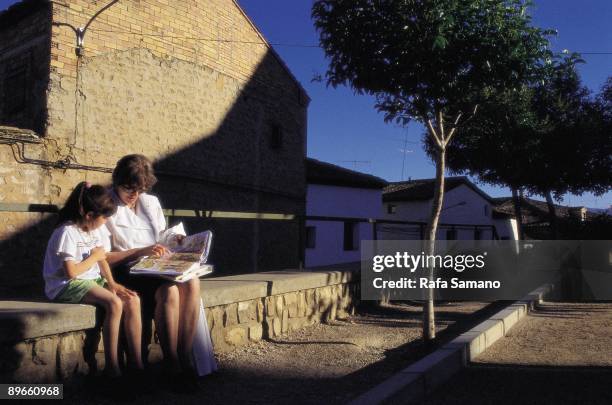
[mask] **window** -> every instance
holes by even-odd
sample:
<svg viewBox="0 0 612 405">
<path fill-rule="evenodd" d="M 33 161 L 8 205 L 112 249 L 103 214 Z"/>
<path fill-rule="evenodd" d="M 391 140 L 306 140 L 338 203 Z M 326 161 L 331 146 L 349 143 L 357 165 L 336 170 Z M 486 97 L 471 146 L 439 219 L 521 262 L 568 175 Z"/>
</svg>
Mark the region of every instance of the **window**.
<svg viewBox="0 0 612 405">
<path fill-rule="evenodd" d="M 270 128 L 269 139 L 269 144 L 270 148 L 274 150 L 278 150 L 282 148 L 283 144 L 283 132 L 281 126 L 277 124 L 271 124 Z"/>
<path fill-rule="evenodd" d="M 26 71 L 24 67 L 8 74 L 4 82 L 4 92 L 3 96 L 4 116 L 5 121 L 9 117 L 22 112 L 26 109 L 27 105 Z"/>
<path fill-rule="evenodd" d="M 390 214 L 395 214 L 397 206 L 393 204 L 388 204 L 387 209 L 387 213 Z"/>
<path fill-rule="evenodd" d="M 308 249 L 314 249 L 316 246 L 316 227 L 312 226 L 306 226 L 305 231 L 306 231 L 306 235 L 305 242 L 306 243 L 305 247 Z"/>
<path fill-rule="evenodd" d="M 358 228 L 357 223 L 348 221 L 344 223 L 344 242 L 343 246 L 345 251 L 352 251 L 358 249 Z"/>
<path fill-rule="evenodd" d="M 454 229 L 450 229 L 446 231 L 446 240 L 456 240 L 457 238 L 457 231 Z"/>
</svg>

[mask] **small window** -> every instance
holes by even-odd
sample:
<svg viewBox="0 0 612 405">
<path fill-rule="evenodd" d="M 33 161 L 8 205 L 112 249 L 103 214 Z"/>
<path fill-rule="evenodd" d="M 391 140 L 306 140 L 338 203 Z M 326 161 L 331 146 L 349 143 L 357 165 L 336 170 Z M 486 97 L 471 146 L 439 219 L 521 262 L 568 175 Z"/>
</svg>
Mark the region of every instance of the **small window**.
<svg viewBox="0 0 612 405">
<path fill-rule="evenodd" d="M 457 238 L 457 231 L 454 229 L 450 229 L 446 231 L 446 240 L 456 240 Z"/>
<path fill-rule="evenodd" d="M 357 235 L 358 229 L 357 223 L 348 221 L 344 223 L 344 242 L 343 246 L 345 251 L 352 251 L 358 249 L 358 239 Z"/>
<path fill-rule="evenodd" d="M 387 209 L 387 213 L 390 214 L 395 214 L 397 206 L 393 204 L 388 204 Z"/>
<path fill-rule="evenodd" d="M 5 109 L 4 114 L 5 119 L 11 115 L 19 113 L 26 109 L 27 105 L 26 72 L 25 68 L 23 68 L 13 72 L 7 76 L 4 82 L 4 95 L 3 104 Z"/>
<path fill-rule="evenodd" d="M 305 230 L 306 232 L 306 241 L 305 239 L 306 245 L 304 246 L 308 249 L 314 249 L 316 246 L 316 227 L 312 226 L 306 226 Z"/>
<path fill-rule="evenodd" d="M 484 215 L 487 217 L 489 217 L 490 213 L 490 209 L 489 205 L 484 205 Z"/>
<path fill-rule="evenodd" d="M 480 229 L 475 229 L 474 232 L 474 240 L 481 240 L 482 238 L 482 230 Z"/>
<path fill-rule="evenodd" d="M 283 144 L 283 132 L 281 126 L 277 124 L 272 124 L 270 128 L 269 140 L 269 144 L 270 148 L 274 150 L 278 150 L 282 148 Z"/>
</svg>

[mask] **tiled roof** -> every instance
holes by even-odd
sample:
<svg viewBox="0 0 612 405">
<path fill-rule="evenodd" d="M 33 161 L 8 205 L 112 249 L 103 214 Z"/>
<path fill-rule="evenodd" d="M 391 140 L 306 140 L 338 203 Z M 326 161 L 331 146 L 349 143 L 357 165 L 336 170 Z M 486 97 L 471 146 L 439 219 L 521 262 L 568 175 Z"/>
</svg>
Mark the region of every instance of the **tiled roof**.
<svg viewBox="0 0 612 405">
<path fill-rule="evenodd" d="M 420 201 L 432 199 L 434 194 L 435 179 L 418 179 L 407 181 L 390 183 L 385 189 L 383 193 L 383 202 L 398 201 Z M 445 177 L 445 193 L 461 185 L 465 185 L 480 195 L 486 200 L 491 201 L 492 199 L 465 176 L 459 176 L 455 177 Z"/>
<path fill-rule="evenodd" d="M 523 197 L 521 201 L 521 211 L 523 218 L 523 222 L 527 224 L 544 222 L 548 221 L 549 210 L 547 202 Z M 515 216 L 514 206 L 512 197 L 493 198 L 494 206 L 493 213 L 501 216 Z M 556 215 L 560 218 L 580 217 L 580 210 L 584 207 L 572 207 L 559 205 L 555 204 Z M 587 219 L 595 215 L 587 210 Z"/>
<path fill-rule="evenodd" d="M 306 165 L 307 183 L 312 184 L 316 184 L 363 188 L 383 189 L 388 183 L 384 180 L 375 176 L 351 170 L 325 162 L 310 158 L 306 158 Z"/>
</svg>

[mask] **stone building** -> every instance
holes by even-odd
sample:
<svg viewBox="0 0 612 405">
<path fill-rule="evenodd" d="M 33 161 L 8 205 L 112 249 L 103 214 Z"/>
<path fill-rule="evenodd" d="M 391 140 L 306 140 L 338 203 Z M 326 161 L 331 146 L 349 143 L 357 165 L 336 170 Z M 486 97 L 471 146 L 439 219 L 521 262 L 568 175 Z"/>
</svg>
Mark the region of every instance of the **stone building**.
<svg viewBox="0 0 612 405">
<path fill-rule="evenodd" d="M 23 1 L 0 13 L 0 125 L 23 129 L 0 129 L 0 293 L 14 295 L 39 291 L 41 255 L 56 218 L 46 211 L 61 203 L 80 180 L 109 184 L 111 168 L 122 155 L 138 152 L 153 158 L 160 181 L 154 190 L 166 209 L 175 209 L 171 222 L 184 221 L 190 232 L 212 228 L 216 237 L 212 260 L 221 274 L 277 269 L 296 266 L 299 260 L 299 224 L 295 217 L 305 212 L 305 189 L 306 120 L 309 97 L 235 0 L 78 0 Z"/>
</svg>

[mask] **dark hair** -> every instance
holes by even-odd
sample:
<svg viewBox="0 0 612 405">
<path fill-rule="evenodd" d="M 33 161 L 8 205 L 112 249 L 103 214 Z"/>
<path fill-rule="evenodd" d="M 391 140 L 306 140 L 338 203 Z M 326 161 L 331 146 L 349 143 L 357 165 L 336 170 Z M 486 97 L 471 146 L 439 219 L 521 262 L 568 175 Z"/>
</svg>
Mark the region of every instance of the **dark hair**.
<svg viewBox="0 0 612 405">
<path fill-rule="evenodd" d="M 58 225 L 68 221 L 74 222 L 76 224 L 81 223 L 88 213 L 92 213 L 94 217 L 104 216 L 105 217 L 110 217 L 116 212 L 117 206 L 108 190 L 104 187 L 100 185 L 91 185 L 86 182 L 82 182 L 77 185 L 68 198 L 64 206 L 59 212 L 59 216 Z"/>
<path fill-rule="evenodd" d="M 112 175 L 113 187 L 122 186 L 129 188 L 149 191 L 157 181 L 157 179 L 154 174 L 153 166 L 150 160 L 145 156 L 138 154 L 131 154 L 123 157 L 118 161 Z"/>
</svg>

